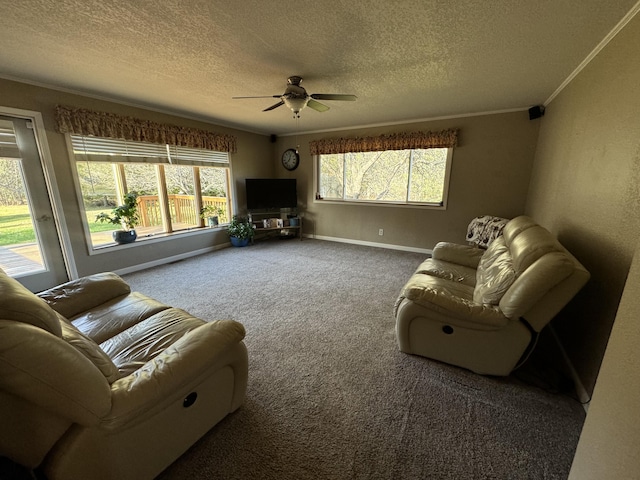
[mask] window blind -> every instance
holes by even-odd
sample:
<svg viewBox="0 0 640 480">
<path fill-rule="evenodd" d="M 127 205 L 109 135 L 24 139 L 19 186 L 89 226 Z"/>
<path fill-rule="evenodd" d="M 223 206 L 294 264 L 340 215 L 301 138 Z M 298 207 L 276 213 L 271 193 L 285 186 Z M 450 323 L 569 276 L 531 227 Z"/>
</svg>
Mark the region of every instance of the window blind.
<svg viewBox="0 0 640 480">
<path fill-rule="evenodd" d="M 123 163 L 129 162 L 140 163 L 155 163 L 200 166 L 219 167 L 229 167 L 229 156 L 227 152 L 223 152 L 185 147 L 98 137 L 70 135 L 73 149 L 76 160 Z"/>
<path fill-rule="evenodd" d="M 20 159 L 21 157 L 19 149 L 17 144 L 12 122 L 4 120 L 0 120 L 0 158 L 7 158 Z"/>
</svg>

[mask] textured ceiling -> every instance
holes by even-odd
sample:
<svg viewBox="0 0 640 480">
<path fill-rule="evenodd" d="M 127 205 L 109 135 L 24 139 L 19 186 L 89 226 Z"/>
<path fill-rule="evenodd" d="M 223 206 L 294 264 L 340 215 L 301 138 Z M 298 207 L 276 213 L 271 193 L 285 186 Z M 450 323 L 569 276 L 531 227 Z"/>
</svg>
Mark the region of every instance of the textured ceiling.
<svg viewBox="0 0 640 480">
<path fill-rule="evenodd" d="M 376 0 L 357 2 L 337 0 L 287 1 L 259 0 L 230 1 L 212 0 L 4 0 L 0 2 L 0 76 L 90 94 L 266 134 L 281 134 L 400 122 L 444 116 L 524 108 L 545 102 L 632 7 L 637 0 L 487 0 Z M 298 126 L 285 105 L 267 113 L 261 110 L 278 101 L 270 98 L 233 100 L 233 96 L 282 95 L 290 75 L 301 75 L 308 93 L 341 93 L 358 95 L 357 102 L 324 101 L 331 109 L 322 113 L 307 108 L 302 111 Z"/>
</svg>

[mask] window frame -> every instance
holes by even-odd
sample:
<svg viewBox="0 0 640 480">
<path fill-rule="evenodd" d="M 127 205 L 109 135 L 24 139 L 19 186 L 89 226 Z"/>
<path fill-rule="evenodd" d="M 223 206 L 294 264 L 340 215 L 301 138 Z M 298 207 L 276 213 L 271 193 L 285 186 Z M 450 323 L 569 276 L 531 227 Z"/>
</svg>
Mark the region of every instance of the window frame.
<svg viewBox="0 0 640 480">
<path fill-rule="evenodd" d="M 83 193 L 77 167 L 78 160 L 75 153 L 71 134 L 64 134 L 72 171 L 82 225 L 89 255 L 111 252 L 113 247 L 122 248 L 134 248 L 141 243 L 148 244 L 167 241 L 177 236 L 186 236 L 211 234 L 212 229 L 207 226 L 205 220 L 201 219 L 199 226 L 168 232 L 159 232 L 147 237 L 142 235 L 132 244 L 121 244 L 111 243 L 94 245 L 87 217 L 87 213 L 83 199 Z M 202 163 L 192 164 L 178 163 L 178 165 L 196 168 L 221 168 L 225 170 L 225 174 L 227 189 L 227 201 L 229 209 L 229 217 L 233 218 L 237 211 L 237 206 L 234 185 L 232 181 L 233 177 L 230 152 L 214 152 L 218 154 L 223 153 L 227 155 L 228 161 L 224 166 L 216 162 L 209 166 Z M 163 163 L 156 163 L 148 162 L 130 162 L 144 164 L 163 165 Z M 173 153 L 174 146 L 168 145 L 165 147 Z M 112 164 L 120 164 L 124 162 L 113 161 Z M 164 165 L 171 165 L 171 162 Z M 118 228 L 114 225 L 114 230 Z"/>
<path fill-rule="evenodd" d="M 321 160 L 322 154 L 313 155 L 313 183 L 315 190 L 313 201 L 314 204 L 359 205 L 366 206 L 392 207 L 447 210 L 453 154 L 454 147 L 440 147 L 447 149 L 447 153 L 444 176 L 442 201 L 438 203 L 416 202 L 408 200 L 402 201 L 391 201 L 369 200 L 344 198 L 340 199 L 335 198 L 325 199 L 320 196 Z M 409 186 L 411 182 L 410 174 L 412 167 L 412 162 L 409 166 L 408 189 L 408 196 L 410 191 Z"/>
</svg>

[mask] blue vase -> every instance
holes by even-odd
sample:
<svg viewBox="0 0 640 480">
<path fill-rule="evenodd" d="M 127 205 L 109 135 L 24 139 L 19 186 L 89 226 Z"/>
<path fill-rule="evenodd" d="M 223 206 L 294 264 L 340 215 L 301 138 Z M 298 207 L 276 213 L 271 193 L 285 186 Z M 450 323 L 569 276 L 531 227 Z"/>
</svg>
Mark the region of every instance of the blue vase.
<svg viewBox="0 0 640 480">
<path fill-rule="evenodd" d="M 241 238 L 231 236 L 230 239 L 232 245 L 238 247 L 244 247 L 248 245 L 250 239 L 246 238 L 240 239 Z"/>
<path fill-rule="evenodd" d="M 113 230 L 112 234 L 114 241 L 119 244 L 133 243 L 137 239 L 137 234 L 135 230 L 126 231 L 122 230 L 114 231 Z"/>
</svg>

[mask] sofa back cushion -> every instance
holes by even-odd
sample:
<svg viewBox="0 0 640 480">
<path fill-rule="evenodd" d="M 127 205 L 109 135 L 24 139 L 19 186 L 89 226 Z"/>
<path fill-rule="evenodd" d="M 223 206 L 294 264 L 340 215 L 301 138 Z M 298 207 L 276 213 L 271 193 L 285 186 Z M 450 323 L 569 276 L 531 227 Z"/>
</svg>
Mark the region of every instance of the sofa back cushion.
<svg viewBox="0 0 640 480">
<path fill-rule="evenodd" d="M 89 310 L 96 306 L 131 293 L 129 285 L 113 272 L 104 272 L 83 277 L 54 287 L 38 293 L 39 297 L 46 301 L 52 309 L 69 319 Z"/>
<path fill-rule="evenodd" d="M 510 220 L 505 226 L 503 230 L 503 235 L 508 246 L 513 239 L 523 231 L 534 226 L 538 225 L 533 219 L 527 216 L 521 215 Z"/>
<path fill-rule="evenodd" d="M 493 305 L 497 305 L 504 294 L 514 282 L 516 276 L 513 266 L 510 252 L 503 237 L 499 237 L 491 243 L 479 262 L 476 274 L 476 283 L 473 296 L 474 303 L 479 303 Z"/>
<path fill-rule="evenodd" d="M 13 278 L 7 275 L 4 271 L 0 270 L 0 319 L 10 320 L 29 324 L 42 329 L 58 337 L 62 335 L 61 327 L 56 312 L 49 307 L 46 302 L 42 300 Z"/>
<path fill-rule="evenodd" d="M 579 263 L 557 240 L 550 232 L 526 216 L 518 217 L 507 224 L 503 235 L 512 257 L 516 280 L 501 299 L 499 305 L 502 312 L 508 318 L 524 317 L 535 330 L 539 331 L 575 294 L 588 279 L 588 273 Z"/>
<path fill-rule="evenodd" d="M 67 320 L 60 316 L 60 324 L 62 328 L 62 338 L 100 370 L 110 384 L 111 384 L 121 377 L 118 369 L 110 358 L 98 345 L 98 344 L 83 334 L 72 324 Z"/>
<path fill-rule="evenodd" d="M 505 237 L 505 242 L 511 254 L 516 275 L 519 276 L 523 273 L 535 262 L 547 253 L 556 252 L 562 252 L 564 249 L 551 234 L 544 228 L 538 225 L 535 225 L 520 232 L 514 237 Z"/>
</svg>

